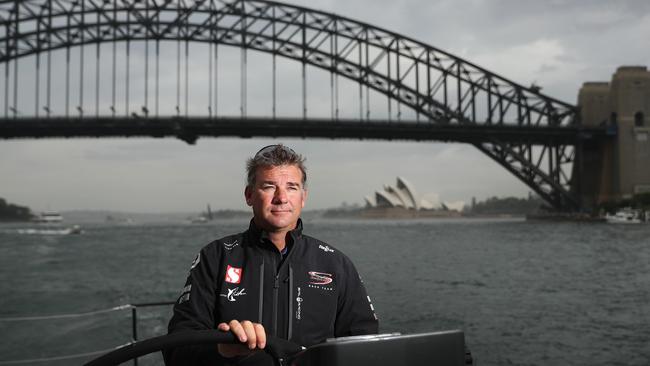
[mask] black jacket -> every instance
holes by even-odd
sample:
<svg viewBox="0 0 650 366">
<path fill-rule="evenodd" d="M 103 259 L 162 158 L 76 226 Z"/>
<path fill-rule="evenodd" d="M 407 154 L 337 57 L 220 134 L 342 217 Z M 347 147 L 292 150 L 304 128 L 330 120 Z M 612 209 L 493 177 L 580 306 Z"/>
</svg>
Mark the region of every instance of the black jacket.
<svg viewBox="0 0 650 366">
<path fill-rule="evenodd" d="M 302 223 L 299 219 L 296 229 L 290 232 L 287 255 L 282 255 L 268 238 L 252 221 L 247 231 L 214 241 L 203 248 L 193 263 L 185 286 L 174 308 L 174 314 L 169 324 L 169 333 L 187 330 L 215 329 L 219 323 L 237 319 L 261 323 L 268 334 L 290 340 L 299 345 L 308 346 L 323 342 L 326 338 L 365 334 L 376 334 L 378 330 L 378 321 L 359 275 L 350 259 L 336 249 L 314 238 L 302 234 Z M 193 346 L 166 351 L 164 355 L 167 365 L 223 364 L 228 362 L 220 357 L 215 347 Z M 270 359 L 262 360 L 248 357 L 252 364 L 269 364 Z"/>
</svg>

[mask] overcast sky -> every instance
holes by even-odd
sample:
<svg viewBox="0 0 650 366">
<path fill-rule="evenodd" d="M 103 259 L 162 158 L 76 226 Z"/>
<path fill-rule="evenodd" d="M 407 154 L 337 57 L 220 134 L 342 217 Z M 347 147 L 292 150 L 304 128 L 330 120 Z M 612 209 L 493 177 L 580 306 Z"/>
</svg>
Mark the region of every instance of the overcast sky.
<svg viewBox="0 0 650 366">
<path fill-rule="evenodd" d="M 336 140 L 202 138 L 193 146 L 175 139 L 82 139 L 60 140 L 0 140 L 0 196 L 12 202 L 29 206 L 35 210 L 101 209 L 144 212 L 179 211 L 201 211 L 209 202 L 213 209 L 243 209 L 244 161 L 261 147 L 271 143 L 283 142 L 307 157 L 310 192 L 307 208 L 338 207 L 342 202 L 363 204 L 363 198 L 386 184 L 394 184 L 398 175 L 410 181 L 419 195 L 432 201 L 470 201 L 472 196 L 482 199 L 491 196 L 525 196 L 530 190 L 497 164 L 469 145 L 422 142 L 395 142 Z M 382 27 L 413 38 L 463 58 L 524 85 L 538 84 L 547 95 L 575 104 L 579 86 L 586 81 L 608 81 L 619 65 L 650 65 L 650 4 L 647 0 L 625 1 L 416 0 L 326 0 L 322 1 L 288 1 L 294 4 L 317 8 Z M 251 56 L 249 80 L 269 78 L 267 59 Z M 295 81 L 281 81 L 280 92 L 288 95 L 282 103 L 295 104 L 300 92 L 291 84 Z M 260 91 L 249 86 L 248 104 L 252 111 L 268 101 Z M 238 58 L 226 52 L 220 62 L 220 73 L 239 69 Z M 310 96 L 310 108 L 329 110 L 329 102 Z M 222 102 L 224 111 L 237 114 L 237 106 Z M 190 79 L 199 83 L 205 75 L 196 72 Z M 175 105 L 175 94 L 166 97 L 174 100 L 165 106 Z"/>
</svg>

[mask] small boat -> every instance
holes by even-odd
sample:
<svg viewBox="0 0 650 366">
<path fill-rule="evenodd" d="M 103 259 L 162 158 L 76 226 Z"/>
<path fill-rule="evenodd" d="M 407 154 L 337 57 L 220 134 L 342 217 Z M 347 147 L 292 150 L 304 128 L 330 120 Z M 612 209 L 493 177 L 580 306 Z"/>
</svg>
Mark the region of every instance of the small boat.
<svg viewBox="0 0 650 366">
<path fill-rule="evenodd" d="M 44 212 L 37 216 L 34 220 L 35 222 L 49 224 L 61 223 L 63 220 L 63 218 L 60 213 L 56 212 Z"/>
<path fill-rule="evenodd" d="M 189 218 L 188 221 L 192 224 L 205 224 L 214 219 L 213 218 L 213 217 L 210 205 L 208 203 L 207 207 L 207 211 L 195 217 Z"/>
<path fill-rule="evenodd" d="M 645 221 L 642 214 L 640 210 L 634 210 L 628 207 L 629 208 L 624 208 L 618 211 L 613 215 L 606 214 L 605 218 L 608 223 L 621 224 L 639 224 Z"/>
<path fill-rule="evenodd" d="M 204 224 L 208 222 L 208 219 L 204 216 L 198 216 L 189 219 L 189 223 L 194 224 Z"/>
</svg>

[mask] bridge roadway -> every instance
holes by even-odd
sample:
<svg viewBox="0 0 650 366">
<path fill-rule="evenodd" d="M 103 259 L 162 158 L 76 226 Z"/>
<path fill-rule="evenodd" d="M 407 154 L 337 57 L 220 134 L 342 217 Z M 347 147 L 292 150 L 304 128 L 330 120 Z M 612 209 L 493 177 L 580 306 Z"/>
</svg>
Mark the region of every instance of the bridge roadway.
<svg viewBox="0 0 650 366">
<path fill-rule="evenodd" d="M 483 123 L 468 125 L 436 123 L 426 121 L 400 120 L 375 120 L 312 118 L 222 117 L 215 118 L 205 117 L 164 117 L 160 118 L 132 117 L 61 117 L 41 118 L 19 117 L 17 118 L 0 119 L 0 138 L 5 139 L 36 138 L 70 138 L 115 137 L 175 137 L 192 144 L 200 137 L 295 137 L 395 140 L 461 142 L 474 144 L 496 140 L 502 142 L 520 144 L 561 144 L 574 145 L 580 142 L 604 140 L 616 132 L 603 127 L 571 126 L 550 127 L 546 126 L 511 125 L 503 125 Z"/>
</svg>

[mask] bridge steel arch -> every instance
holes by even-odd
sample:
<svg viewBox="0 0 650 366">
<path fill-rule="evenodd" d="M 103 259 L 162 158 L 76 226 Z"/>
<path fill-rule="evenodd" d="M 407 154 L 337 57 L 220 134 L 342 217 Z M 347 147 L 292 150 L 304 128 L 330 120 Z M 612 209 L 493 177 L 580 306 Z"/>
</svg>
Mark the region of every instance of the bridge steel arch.
<svg viewBox="0 0 650 366">
<path fill-rule="evenodd" d="M 365 93 L 368 113 L 368 96 L 371 89 L 388 97 L 389 123 L 458 126 L 499 126 L 547 129 L 574 128 L 580 124 L 577 107 L 542 94 L 537 86 L 525 87 L 442 50 L 390 31 L 334 14 L 271 1 L 253 0 L 23 0 L 0 1 L 0 67 L 4 63 L 5 85 L 5 120 L 9 119 L 7 108 L 9 104 L 9 74 L 20 58 L 47 53 L 53 50 L 106 42 L 166 40 L 220 44 L 255 50 L 298 61 L 303 65 L 311 65 L 358 83 L 360 104 Z M 572 172 L 579 158 L 580 135 L 572 143 L 550 139 L 545 144 L 536 139 L 510 142 L 491 135 L 473 145 L 511 172 L 557 209 L 575 210 L 580 208 L 579 192 L 575 191 L 579 175 Z M 401 107 L 409 108 L 416 113 L 417 120 L 401 120 Z M 359 115 L 360 120 L 369 120 L 369 115 Z M 392 103 L 396 103 L 397 113 L 392 112 Z"/>
</svg>

